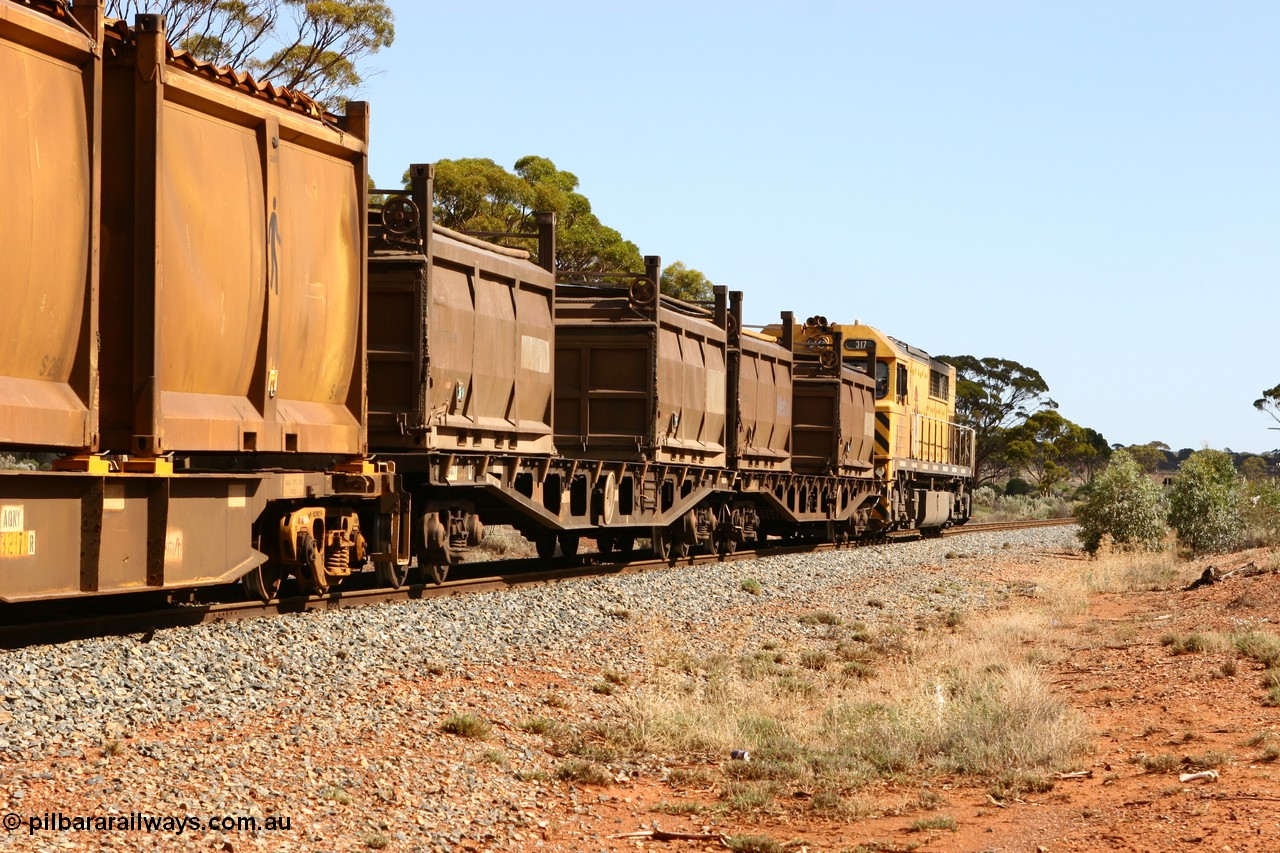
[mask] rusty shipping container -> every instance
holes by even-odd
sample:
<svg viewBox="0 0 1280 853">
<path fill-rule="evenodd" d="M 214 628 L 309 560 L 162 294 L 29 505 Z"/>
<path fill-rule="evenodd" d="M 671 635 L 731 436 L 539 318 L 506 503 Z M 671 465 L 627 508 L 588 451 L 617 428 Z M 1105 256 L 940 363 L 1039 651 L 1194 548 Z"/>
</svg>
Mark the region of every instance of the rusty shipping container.
<svg viewBox="0 0 1280 853">
<path fill-rule="evenodd" d="M 729 427 L 730 465 L 736 469 L 784 472 L 791 470 L 793 353 L 789 341 L 780 343 L 777 339 L 745 329 L 742 324 L 742 292 L 729 293 L 731 322 L 729 326 Z"/>
<path fill-rule="evenodd" d="M 107 30 L 104 83 L 102 283 L 102 445 L 110 450 L 148 456 L 174 451 L 199 453 L 284 452 L 355 455 L 365 452 L 364 349 L 366 147 L 368 115 L 364 104 L 350 103 L 346 117 L 327 117 L 306 97 L 200 61 L 167 46 L 161 16 L 139 15 L 133 30 L 120 23 Z"/>
<path fill-rule="evenodd" d="M 409 196 L 394 197 L 384 203 L 371 231 L 369 298 L 369 424 L 371 449 L 389 451 L 415 449 L 548 455 L 553 451 L 551 426 L 554 274 L 529 261 L 529 253 L 474 239 L 431 223 L 432 166 L 414 165 L 410 170 L 414 187 Z"/>
<path fill-rule="evenodd" d="M 0 339 L 0 444 L 93 450 L 97 442 L 97 247 L 99 97 L 102 70 L 96 43 L 101 40 L 102 3 L 79 2 L 70 10 L 52 0 L 0 1 L 0 157 L 0 244 L 4 251 L 0 269 L 0 294 L 8 319 Z"/>
<path fill-rule="evenodd" d="M 727 307 L 722 302 L 714 312 L 658 294 L 659 258 L 646 256 L 646 276 L 629 284 L 559 284 L 556 291 L 555 393 L 555 432 L 557 449 L 566 456 L 596 460 L 639 461 L 719 467 L 727 465 L 726 429 L 727 377 Z"/>
<path fill-rule="evenodd" d="M 864 474 L 871 469 L 875 427 L 874 384 L 864 373 L 842 365 L 828 368 L 814 361 L 796 360 L 793 393 L 793 439 L 792 469 L 799 473 L 850 476 Z"/>
</svg>

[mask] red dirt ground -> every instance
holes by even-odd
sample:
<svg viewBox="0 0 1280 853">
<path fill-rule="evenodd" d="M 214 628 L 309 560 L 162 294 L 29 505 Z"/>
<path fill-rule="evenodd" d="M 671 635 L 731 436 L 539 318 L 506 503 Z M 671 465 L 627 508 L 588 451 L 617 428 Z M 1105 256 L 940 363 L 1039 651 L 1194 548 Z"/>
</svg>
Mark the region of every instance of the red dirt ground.
<svg viewBox="0 0 1280 853">
<path fill-rule="evenodd" d="M 570 810 L 546 820 L 540 849 L 577 850 L 567 839 L 598 833 L 614 850 L 723 850 L 717 842 L 638 840 L 612 837 L 657 826 L 668 831 L 767 836 L 795 851 L 1044 851 L 1280 851 L 1280 763 L 1266 753 L 1267 746 L 1280 747 L 1280 710 L 1264 706 L 1263 667 L 1230 651 L 1175 655 L 1160 641 L 1165 635 L 1267 629 L 1280 614 L 1280 575 L 1232 578 L 1197 590 L 1092 595 L 1087 613 L 1057 624 L 1046 641 L 1064 642 L 1071 652 L 1050 670 L 1054 690 L 1088 718 L 1096 751 L 1076 768 L 1090 775 L 1057 781 L 1051 791 L 997 804 L 983 780 L 928 779 L 928 788 L 944 799 L 940 808 L 923 812 L 917 804 L 922 781 L 863 791 L 858 796 L 875 802 L 875 817 L 848 821 L 816 819 L 802 797 L 766 814 L 711 818 L 662 815 L 649 810 L 655 803 L 693 800 L 715 805 L 715 791 L 674 791 L 664 783 L 648 780 L 606 789 L 582 789 L 584 795 L 596 794 L 592 818 Z M 1178 777 L 1199 758 L 1218 762 L 1219 780 L 1180 783 Z M 911 824 L 942 814 L 956 819 L 956 830 L 912 831 Z M 1162 770 L 1147 770 L 1141 759 L 1171 756 Z M 1246 563 L 1250 555 L 1238 555 L 1217 564 L 1225 570 Z M 1019 578 L 1017 567 L 999 569 L 1000 581 Z M 1042 561 L 1022 577 L 1053 570 Z M 1253 739 L 1266 732 L 1277 732 L 1261 742 Z"/>
</svg>

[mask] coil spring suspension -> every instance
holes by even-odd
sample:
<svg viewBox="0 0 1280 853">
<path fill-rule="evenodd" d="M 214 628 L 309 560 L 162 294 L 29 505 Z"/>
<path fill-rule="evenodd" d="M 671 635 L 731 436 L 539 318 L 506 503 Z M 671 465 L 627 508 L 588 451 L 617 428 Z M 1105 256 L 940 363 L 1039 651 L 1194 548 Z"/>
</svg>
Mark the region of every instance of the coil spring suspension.
<svg viewBox="0 0 1280 853">
<path fill-rule="evenodd" d="M 326 555 L 326 568 L 331 571 L 343 571 L 349 568 L 350 562 L 350 547 L 339 545 L 330 548 Z"/>
</svg>

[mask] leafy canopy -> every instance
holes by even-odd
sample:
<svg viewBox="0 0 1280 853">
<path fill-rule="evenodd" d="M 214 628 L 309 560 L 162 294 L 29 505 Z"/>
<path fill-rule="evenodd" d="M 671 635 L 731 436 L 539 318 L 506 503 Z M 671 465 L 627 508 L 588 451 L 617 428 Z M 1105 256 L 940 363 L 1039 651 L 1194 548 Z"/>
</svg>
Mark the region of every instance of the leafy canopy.
<svg viewBox="0 0 1280 853">
<path fill-rule="evenodd" d="M 465 232 L 533 233 L 535 212 L 548 211 L 556 213 L 556 269 L 563 272 L 644 272 L 644 261 L 636 245 L 599 220 L 586 196 L 579 192 L 579 178 L 573 173 L 559 169 L 551 159 L 533 155 L 519 158 L 512 172 L 488 158 L 467 158 L 439 161 L 435 168 L 435 221 L 446 227 Z M 661 291 L 685 300 L 704 301 L 712 297 L 711 283 L 705 275 L 677 260 L 661 272 Z"/>
<path fill-rule="evenodd" d="M 549 158 L 528 155 L 516 161 L 513 173 L 488 158 L 468 158 L 438 161 L 435 171 L 435 220 L 442 225 L 459 231 L 534 232 L 534 212 L 547 211 L 556 213 L 556 270 L 567 271 L 613 272 L 642 272 L 645 265 L 636 244 L 625 240 L 617 230 L 605 226 L 592 211 L 590 201 L 578 191 L 579 179 L 573 173 L 558 169 Z"/>
<path fill-rule="evenodd" d="M 1258 480 L 1247 483 L 1246 500 L 1244 506 L 1245 523 L 1251 543 L 1275 548 L 1280 542 L 1280 485 L 1270 480 Z"/>
<path fill-rule="evenodd" d="M 1097 452 L 1087 441 L 1083 429 L 1065 418 L 1055 410 L 1047 409 L 1033 413 L 1021 424 L 1008 430 L 1006 436 L 1005 457 L 1010 463 L 1026 473 L 1034 481 L 1042 495 L 1049 495 L 1054 485 L 1067 479 L 1080 460 L 1094 456 Z"/>
<path fill-rule="evenodd" d="M 1248 481 L 1258 481 L 1266 479 L 1270 476 L 1270 466 L 1267 459 L 1256 455 L 1249 455 L 1241 464 L 1239 469 L 1242 476 Z"/>
<path fill-rule="evenodd" d="M 1000 457 L 1006 447 L 1007 431 L 1038 411 L 1057 408 L 1057 403 L 1048 397 L 1048 386 L 1039 371 L 1007 359 L 959 355 L 938 357 L 956 367 L 956 415 L 958 422 L 975 429 L 975 470 L 979 482 L 992 479 L 999 468 Z"/>
<path fill-rule="evenodd" d="M 1169 496 L 1169 522 L 1177 531 L 1179 541 L 1195 555 L 1229 550 L 1238 543 L 1243 532 L 1244 480 L 1236 471 L 1231 455 L 1222 451 L 1205 449 L 1194 453 L 1181 465 Z"/>
<path fill-rule="evenodd" d="M 1095 479 L 1089 497 L 1077 508 L 1076 515 L 1079 526 L 1079 536 L 1086 551 L 1091 554 L 1096 553 L 1104 536 L 1108 536 L 1120 550 L 1159 550 L 1166 531 L 1164 495 L 1162 489 L 1145 474 L 1130 454 L 1123 450 L 1113 452 L 1107 466 Z"/>
<path fill-rule="evenodd" d="M 1152 473 L 1164 466 L 1172 467 L 1169 461 L 1171 454 L 1169 446 L 1161 441 L 1154 441 L 1139 445 L 1132 445 L 1125 448 L 1127 451 L 1146 473 Z"/>
<path fill-rule="evenodd" d="M 1263 392 L 1261 397 L 1253 402 L 1253 404 L 1256 409 L 1267 414 L 1280 424 L 1280 384 Z"/>
<path fill-rule="evenodd" d="M 663 270 L 661 276 L 661 292 L 687 301 L 702 302 L 713 299 L 713 283 L 700 271 L 688 268 L 682 261 L 675 261 Z"/>
<path fill-rule="evenodd" d="M 1102 434 L 1091 428 L 1085 427 L 1083 431 L 1084 445 L 1076 455 L 1074 461 L 1077 473 L 1087 482 L 1092 482 L 1096 474 L 1109 460 L 1112 453 L 1112 449 Z"/>
<path fill-rule="evenodd" d="M 384 0 L 134 0 L 107 0 L 106 14 L 131 21 L 139 12 L 154 12 L 165 16 L 167 37 L 177 48 L 186 50 L 202 60 L 252 73 L 255 77 L 305 92 L 329 109 L 337 109 L 363 81 L 356 64 L 391 44 L 395 38 L 394 15 Z"/>
</svg>

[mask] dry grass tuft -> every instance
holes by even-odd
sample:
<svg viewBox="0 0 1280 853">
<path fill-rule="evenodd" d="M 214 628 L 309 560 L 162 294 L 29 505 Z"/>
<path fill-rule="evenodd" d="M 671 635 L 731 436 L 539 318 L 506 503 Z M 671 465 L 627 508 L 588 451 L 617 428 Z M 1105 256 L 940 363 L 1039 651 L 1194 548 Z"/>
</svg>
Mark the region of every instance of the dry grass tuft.
<svg viewBox="0 0 1280 853">
<path fill-rule="evenodd" d="M 1272 668 L 1280 664 L 1280 636 L 1268 632 L 1258 631 L 1250 631 L 1232 635 L 1231 640 L 1232 644 L 1238 653 L 1247 658 L 1255 661 L 1268 668 Z"/>
<path fill-rule="evenodd" d="M 958 824 L 955 818 L 950 816 L 939 816 L 917 820 L 908 826 L 908 831 L 917 832 L 935 830 L 947 830 L 953 832 L 957 830 Z"/>
<path fill-rule="evenodd" d="M 511 526 L 490 526 L 485 531 L 485 536 L 483 541 L 466 552 L 465 559 L 469 561 L 485 560 L 530 558 L 536 554 L 536 548 Z"/>
<path fill-rule="evenodd" d="M 602 767 L 592 762 L 580 759 L 568 759 L 557 768 L 556 775 L 560 780 L 593 785 L 607 785 L 613 781 L 613 777 Z"/>
<path fill-rule="evenodd" d="M 1187 635 L 1167 634 L 1161 637 L 1161 643 L 1169 648 L 1172 655 L 1182 655 L 1221 651 L 1227 647 L 1227 642 L 1220 635 L 1198 632 L 1193 632 Z"/>
<path fill-rule="evenodd" d="M 487 722 L 471 714 L 452 714 L 441 722 L 440 727 L 443 732 L 463 737 L 484 740 L 491 734 L 491 727 Z"/>
<path fill-rule="evenodd" d="M 1114 552 L 1103 554 L 1089 564 L 1085 579 L 1089 591 L 1095 592 L 1116 593 L 1140 591 L 1163 591 L 1185 585 L 1201 571 L 1192 564 L 1178 560 L 1175 553 L 1171 549 L 1163 552 Z"/>
<path fill-rule="evenodd" d="M 733 836 L 726 839 L 726 845 L 728 849 L 737 853 L 784 853 L 786 846 L 769 836 L 751 835 L 749 836 Z"/>
<path fill-rule="evenodd" d="M 683 758 L 696 755 L 727 756 L 734 749 L 749 749 L 754 760 L 724 764 L 721 797 L 731 808 L 743 811 L 767 807 L 777 790 L 799 787 L 825 794 L 815 809 L 843 812 L 844 795 L 875 780 L 911 773 L 957 773 L 995 778 L 1012 766 L 1045 776 L 1068 765 L 1087 745 L 1083 721 L 1067 704 L 1052 694 L 1023 649 L 1024 640 L 1042 638 L 1046 619 L 1013 613 L 957 626 L 955 632 L 915 635 L 887 632 L 873 637 L 862 625 L 856 629 L 860 643 L 835 637 L 836 654 L 803 649 L 797 656 L 799 667 L 787 665 L 768 652 L 699 658 L 689 650 L 681 633 L 654 629 L 651 643 L 661 664 L 619 704 L 623 720 L 606 734 L 613 746 L 627 752 Z M 835 658 L 846 659 L 842 666 L 829 666 Z"/>
</svg>

